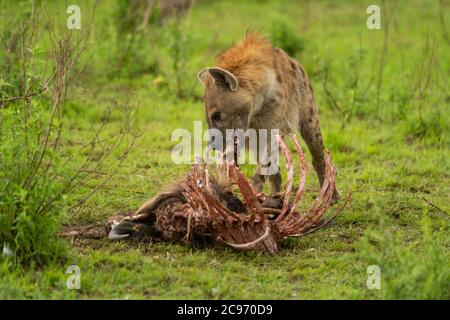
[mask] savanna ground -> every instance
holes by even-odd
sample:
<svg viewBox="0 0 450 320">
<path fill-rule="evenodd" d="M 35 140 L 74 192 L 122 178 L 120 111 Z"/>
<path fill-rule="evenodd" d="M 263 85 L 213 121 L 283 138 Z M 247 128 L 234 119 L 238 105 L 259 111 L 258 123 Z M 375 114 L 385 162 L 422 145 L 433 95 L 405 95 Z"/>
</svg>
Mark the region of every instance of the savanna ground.
<svg viewBox="0 0 450 320">
<path fill-rule="evenodd" d="M 450 4 L 446 1 L 198 1 L 179 18 L 163 19 L 155 9 L 147 20 L 141 20 L 146 10 L 132 1 L 78 1 L 82 17 L 82 30 L 65 31 L 66 7 L 73 2 L 19 1 L 2 1 L 0 29 L 2 39 L 0 145 L 0 240 L 12 248 L 13 255 L 0 257 L 0 298 L 23 298 L 222 299 L 446 299 L 450 298 L 449 207 L 450 183 L 449 136 Z M 73 226 L 103 221 L 113 214 L 135 208 L 166 185 L 189 170 L 189 165 L 173 165 L 169 152 L 179 142 L 170 140 L 173 129 L 193 129 L 193 120 L 204 120 L 201 85 L 195 77 L 198 70 L 214 64 L 214 55 L 242 37 L 248 28 L 259 31 L 299 60 L 308 72 L 317 98 L 324 141 L 338 170 L 337 184 L 342 194 L 353 193 L 350 204 L 331 226 L 311 235 L 285 241 L 283 250 L 276 256 L 247 252 L 237 252 L 220 246 L 197 249 L 181 244 L 59 240 L 55 233 L 62 225 Z M 63 44 L 54 39 L 71 33 L 72 50 L 77 40 L 86 37 L 85 48 L 70 70 L 47 83 L 43 80 L 49 68 L 73 61 L 57 59 L 64 50 L 52 50 Z M 382 30 L 368 30 L 366 8 L 370 3 L 381 6 Z M 367 269 L 372 264 L 381 268 L 381 290 L 370 290 L 366 287 Z M 81 269 L 81 290 L 68 290 L 66 269 L 73 263 Z M 306 202 L 312 201 L 318 186 L 315 175 L 309 170 Z M 26 26 L 37 16 L 34 27 L 39 35 L 30 45 L 23 45 L 32 33 Z M 39 155 L 48 130 L 50 140 L 41 162 Z M 26 99 L 14 99 L 42 87 L 41 91 Z M 244 171 L 250 176 L 254 168 L 247 166 Z M 55 109 L 54 122 L 47 126 Z"/>
</svg>

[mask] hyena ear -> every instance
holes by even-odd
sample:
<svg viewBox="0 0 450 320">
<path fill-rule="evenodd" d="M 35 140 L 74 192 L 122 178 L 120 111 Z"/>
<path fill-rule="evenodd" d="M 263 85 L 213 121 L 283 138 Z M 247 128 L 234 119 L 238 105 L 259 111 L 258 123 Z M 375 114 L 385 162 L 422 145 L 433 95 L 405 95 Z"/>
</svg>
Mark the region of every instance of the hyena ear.
<svg viewBox="0 0 450 320">
<path fill-rule="evenodd" d="M 205 86 L 207 85 L 207 79 L 209 74 L 208 71 L 209 68 L 206 68 L 204 69 L 199 72 L 198 72 L 197 76 L 201 83 Z"/>
<path fill-rule="evenodd" d="M 238 81 L 236 77 L 230 72 L 224 69 L 217 67 L 212 67 L 207 69 L 209 73 L 215 81 L 216 85 L 223 85 L 227 87 L 233 91 L 236 91 L 238 87 Z"/>
</svg>

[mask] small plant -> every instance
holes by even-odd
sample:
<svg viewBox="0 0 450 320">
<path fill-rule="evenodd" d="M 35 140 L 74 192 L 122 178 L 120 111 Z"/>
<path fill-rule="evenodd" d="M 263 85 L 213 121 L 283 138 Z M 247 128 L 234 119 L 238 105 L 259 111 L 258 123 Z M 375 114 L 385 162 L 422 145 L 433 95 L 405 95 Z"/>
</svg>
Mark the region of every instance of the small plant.
<svg viewBox="0 0 450 320">
<path fill-rule="evenodd" d="M 434 144 L 438 144 L 447 138 L 445 134 L 447 123 L 441 115 L 443 110 L 441 106 L 445 106 L 447 104 L 445 91 L 441 92 L 437 91 L 441 80 L 447 81 L 442 76 L 439 63 L 436 57 L 438 48 L 437 41 L 433 38 L 427 37 L 423 46 L 422 53 L 418 59 L 410 81 L 411 91 L 413 93 L 410 105 L 410 112 L 406 117 L 406 125 L 405 134 L 407 139 L 425 139 Z"/>
<path fill-rule="evenodd" d="M 424 217 L 419 223 L 422 231 L 420 240 L 410 241 L 402 233 L 389 231 L 382 233 L 383 227 L 386 222 L 381 219 L 379 229 L 368 232 L 361 242 L 362 255 L 370 265 L 377 265 L 381 268 L 382 292 L 385 299 L 450 299 L 450 257 L 448 251 L 448 225 L 434 226 L 429 217 Z"/>
<path fill-rule="evenodd" d="M 195 79 L 189 75 L 187 64 L 189 53 L 191 40 L 189 34 L 183 30 L 182 21 L 178 19 L 173 19 L 166 27 L 164 37 L 166 39 L 169 52 L 170 62 L 170 72 L 169 76 L 174 80 L 170 81 L 173 83 L 173 90 L 176 94 L 178 98 L 186 98 L 193 92 L 193 87 L 196 83 Z"/>
<path fill-rule="evenodd" d="M 184 66 L 188 57 L 182 52 L 186 49 L 188 41 L 179 24 L 182 16 L 188 11 L 192 4 L 192 0 L 172 1 L 168 0 L 154 1 L 126 0 L 118 2 L 113 18 L 116 24 L 116 33 L 117 51 L 114 63 L 116 67 L 111 72 L 113 76 L 122 76 L 128 78 L 132 78 L 144 73 L 151 74 L 160 74 L 161 68 L 158 53 L 155 47 L 155 43 L 162 34 L 166 36 L 163 40 L 165 47 L 168 43 L 169 53 L 176 80 L 175 91 L 181 96 L 187 95 L 182 81 Z M 183 62 L 175 59 L 184 58 Z"/>
<path fill-rule="evenodd" d="M 159 72 L 159 65 L 150 43 L 145 39 L 148 37 L 153 38 L 154 29 L 161 27 L 161 21 L 157 7 L 152 1 L 146 1 L 126 0 L 118 2 L 112 18 L 115 23 L 116 35 L 115 40 L 116 42 L 114 59 L 113 63 L 114 67 L 109 72 L 114 77 L 116 76 L 128 78 L 132 78 L 145 73 L 149 73 L 153 74 Z"/>
<path fill-rule="evenodd" d="M 291 28 L 287 24 L 280 20 L 277 20 L 272 23 L 271 32 L 271 40 L 275 46 L 279 47 L 286 51 L 290 56 L 295 56 L 299 54 L 303 51 L 304 47 L 304 40 Z"/>
<path fill-rule="evenodd" d="M 448 128 L 446 130 L 446 123 L 442 117 L 439 108 L 433 108 L 420 116 L 414 115 L 410 115 L 407 119 L 405 129 L 405 133 L 407 138 L 414 139 L 425 139 L 433 144 L 438 144 L 443 141 L 445 143 L 447 142 L 442 140 L 447 138 L 444 133 Z"/>
</svg>

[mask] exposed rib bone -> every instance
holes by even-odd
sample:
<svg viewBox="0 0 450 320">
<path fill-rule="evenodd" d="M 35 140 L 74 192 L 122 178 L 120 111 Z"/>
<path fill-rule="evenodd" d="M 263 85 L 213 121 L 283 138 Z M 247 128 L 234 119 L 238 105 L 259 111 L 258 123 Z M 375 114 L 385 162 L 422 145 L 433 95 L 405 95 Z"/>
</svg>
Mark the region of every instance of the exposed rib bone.
<svg viewBox="0 0 450 320">
<path fill-rule="evenodd" d="M 282 210 L 280 214 L 275 221 L 279 221 L 283 219 L 288 212 L 289 210 L 289 200 L 292 188 L 293 170 L 293 166 L 292 161 L 291 154 L 288 148 L 284 142 L 281 136 L 278 137 L 279 141 L 280 147 L 285 157 L 286 161 L 287 178 L 286 185 L 286 190 L 284 196 L 284 200 Z"/>
<path fill-rule="evenodd" d="M 219 240 L 228 245 L 235 248 L 241 249 L 250 248 L 254 246 L 267 238 L 270 234 L 270 224 L 266 224 L 266 226 L 265 231 L 263 235 L 257 239 L 253 241 L 241 244 L 237 244 L 229 242 L 226 241 L 220 238 L 219 239 Z"/>
</svg>

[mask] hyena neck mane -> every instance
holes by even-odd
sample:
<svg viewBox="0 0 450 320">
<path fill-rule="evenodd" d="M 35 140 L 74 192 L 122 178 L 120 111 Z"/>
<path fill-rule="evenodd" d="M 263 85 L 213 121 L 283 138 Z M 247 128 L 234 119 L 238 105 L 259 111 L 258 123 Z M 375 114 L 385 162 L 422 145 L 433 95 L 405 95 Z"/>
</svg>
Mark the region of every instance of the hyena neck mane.
<svg viewBox="0 0 450 320">
<path fill-rule="evenodd" d="M 217 56 L 216 61 L 217 66 L 230 72 L 238 79 L 239 87 L 251 93 L 255 99 L 254 109 L 251 113 L 255 114 L 260 111 L 264 103 L 272 99 L 277 89 L 277 79 L 274 67 L 274 62 L 273 47 L 267 38 L 260 37 L 258 33 L 248 33 L 245 38 L 236 43 L 235 45 Z"/>
</svg>

